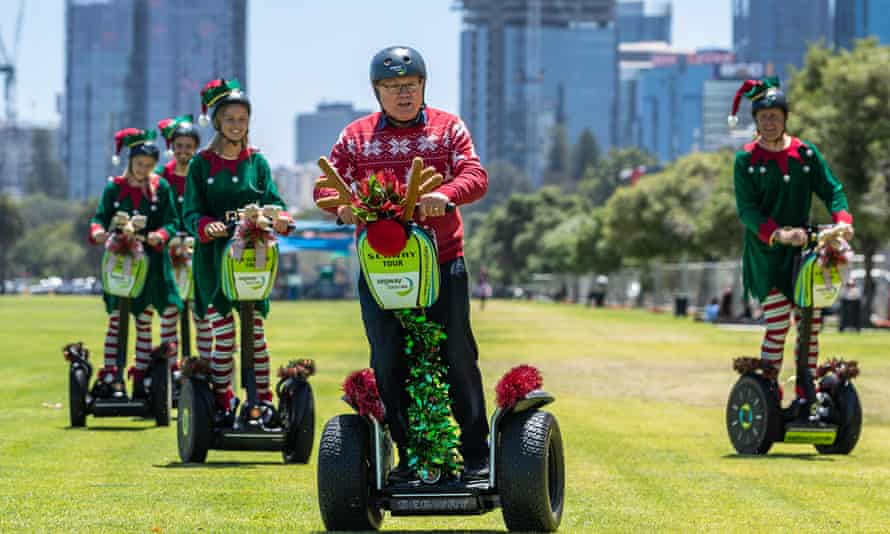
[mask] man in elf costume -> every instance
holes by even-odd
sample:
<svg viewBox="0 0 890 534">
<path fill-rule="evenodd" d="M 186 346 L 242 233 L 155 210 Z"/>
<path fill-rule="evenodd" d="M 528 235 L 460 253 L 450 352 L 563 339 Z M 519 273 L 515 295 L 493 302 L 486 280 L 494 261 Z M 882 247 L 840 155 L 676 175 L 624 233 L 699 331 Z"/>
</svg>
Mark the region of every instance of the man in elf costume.
<svg viewBox="0 0 890 534">
<path fill-rule="evenodd" d="M 766 330 L 761 349 L 761 363 L 764 369 L 774 370 L 776 378 L 781 368 L 785 342 L 789 329 L 793 303 L 793 273 L 795 261 L 807 239 L 806 226 L 810 217 L 811 200 L 813 193 L 825 204 L 835 223 L 845 223 L 849 225 L 844 237 L 848 240 L 853 236 L 852 220 L 842 185 L 834 176 L 822 155 L 814 145 L 789 135 L 786 130 L 789 109 L 787 100 L 777 78 L 745 81 L 736 94 L 729 126 L 736 125 L 739 105 L 742 95 L 751 100 L 753 114 L 758 136 L 737 153 L 734 168 L 734 184 L 738 213 L 745 227 L 743 262 L 743 277 L 746 296 L 750 294 L 761 301 L 766 321 Z M 815 370 L 818 360 L 818 335 L 821 328 L 821 309 L 814 309 L 808 359 L 810 368 Z M 806 398 L 799 384 L 796 402 L 804 408 L 816 400 Z M 802 416 L 809 415 L 809 410 L 801 409 Z M 795 316 L 799 318 L 799 310 L 794 308 Z"/>
<path fill-rule="evenodd" d="M 232 302 L 227 299 L 221 288 L 221 266 L 228 235 L 224 220 L 226 213 L 253 204 L 286 207 L 278 192 L 268 163 L 258 149 L 249 145 L 248 137 L 251 103 L 236 80 L 217 79 L 208 83 L 201 92 L 202 108 L 201 124 L 211 122 L 216 132 L 208 147 L 198 152 L 190 161 L 186 183 L 183 219 L 187 231 L 198 239 L 193 258 L 193 272 L 195 287 L 195 311 L 199 317 L 206 318 L 212 305 L 217 314 L 213 324 L 215 347 L 211 359 L 211 368 L 218 409 L 217 417 L 227 421 L 233 417 L 236 404 L 232 387 L 232 378 L 235 331 Z M 261 317 L 255 317 L 255 378 L 260 403 L 271 403 L 273 396 L 269 382 L 269 356 Z M 287 234 L 290 218 L 283 209 L 273 226 L 278 234 Z M 256 303 L 256 308 L 264 318 L 269 312 L 269 303 L 267 299 Z"/>
<path fill-rule="evenodd" d="M 161 120 L 157 125 L 166 142 L 168 155 L 173 157 L 164 165 L 159 165 L 155 172 L 167 180 L 174 190 L 178 229 L 184 229 L 182 218 L 185 195 L 185 186 L 189 163 L 197 151 L 200 141 L 200 136 L 191 114 Z M 213 339 L 212 334 L 212 323 L 214 312 L 212 308 L 208 310 L 208 316 L 204 319 L 199 318 L 194 309 L 192 310 L 197 329 L 197 348 L 200 358 L 209 361 L 211 357 Z M 161 322 L 161 342 L 176 342 L 178 338 L 178 330 L 179 316 L 178 312 L 170 316 L 162 315 Z M 183 300 L 189 297 L 183 294 Z"/>
<path fill-rule="evenodd" d="M 461 429 L 461 454 L 464 460 L 464 477 L 487 477 L 488 467 L 487 423 L 477 347 L 470 325 L 468 275 L 463 256 L 463 228 L 459 211 L 445 212 L 449 202 L 459 205 L 468 204 L 481 198 L 487 190 L 487 175 L 475 151 L 469 131 L 457 116 L 426 106 L 424 99 L 427 70 L 422 56 L 410 47 L 394 46 L 383 49 L 372 58 L 369 79 L 382 109 L 347 125 L 331 151 L 330 160 L 348 185 L 368 180 L 371 175 L 388 171 L 405 181 L 414 157 L 422 157 L 425 166 L 433 166 L 445 179 L 438 189 L 421 197 L 417 205 L 416 220 L 434 232 L 438 246 L 441 280 L 439 300 L 428 310 L 428 317 L 443 326 L 447 336 L 443 354 L 447 364 L 453 413 Z M 371 351 L 371 362 L 386 411 L 386 422 L 399 449 L 400 463 L 390 478 L 411 477 L 406 450 L 408 431 L 406 380 L 408 373 L 402 353 L 402 327 L 393 312 L 380 309 L 371 295 L 364 278 L 359 276 L 359 293 L 363 320 Z M 347 224 L 359 223 L 348 205 L 329 210 Z M 315 200 L 337 194 L 331 188 L 315 187 Z"/>
<path fill-rule="evenodd" d="M 176 313 L 182 306 L 175 284 L 169 256 L 165 252 L 165 244 L 176 231 L 178 224 L 172 189 L 167 182 L 152 171 L 158 160 L 159 151 L 154 142 L 157 132 L 130 128 L 120 131 L 115 135 L 116 151 L 113 160 L 117 165 L 122 147 L 129 147 L 129 159 L 126 171 L 123 175 L 109 178 L 91 222 L 89 240 L 94 244 L 105 244 L 111 229 L 113 217 L 120 211 L 130 216 L 145 215 L 146 247 L 138 253 L 147 254 L 149 266 L 143 292 L 131 302 L 131 312 L 135 318 L 137 332 L 135 362 L 128 375 L 133 378 L 136 395 L 150 361 L 152 345 L 151 327 L 153 311 L 158 310 L 165 314 Z M 119 314 L 117 297 L 104 292 L 103 297 L 110 318 L 104 348 L 104 367 L 99 373 L 100 394 L 126 396 L 123 384 L 116 380 Z"/>
</svg>

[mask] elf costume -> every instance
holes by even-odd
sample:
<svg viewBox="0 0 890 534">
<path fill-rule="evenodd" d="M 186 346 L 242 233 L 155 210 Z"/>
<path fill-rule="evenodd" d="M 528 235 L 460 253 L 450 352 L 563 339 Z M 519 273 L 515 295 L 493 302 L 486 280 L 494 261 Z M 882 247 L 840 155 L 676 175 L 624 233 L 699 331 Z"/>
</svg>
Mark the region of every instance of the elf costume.
<svg viewBox="0 0 890 534">
<path fill-rule="evenodd" d="M 200 145 L 200 137 L 192 116 L 188 114 L 161 120 L 157 125 L 166 142 L 168 157 L 173 155 L 172 147 L 175 140 L 181 136 L 191 137 L 195 142 L 196 147 Z M 173 157 L 167 164 L 158 166 L 155 171 L 167 180 L 174 190 L 178 229 L 184 231 L 184 225 L 182 219 L 185 190 L 186 175 L 176 174 L 177 160 Z M 207 318 L 201 319 L 193 308 L 192 313 L 196 326 L 197 350 L 200 358 L 210 361 L 212 350 L 212 322 L 215 311 L 211 307 L 208 311 Z M 178 339 L 179 312 L 174 314 L 162 316 L 161 325 L 161 342 L 171 341 L 175 343 Z"/>
<path fill-rule="evenodd" d="M 177 221 L 172 191 L 168 183 L 153 172 L 142 187 L 131 185 L 125 175 L 110 177 L 91 222 L 89 240 L 96 245 L 95 235 L 98 231 L 108 231 L 113 217 L 117 212 L 146 216 L 145 236 L 154 231 L 162 237 L 162 243 L 153 247 L 145 243 L 144 252 L 147 256 L 149 265 L 146 281 L 142 293 L 131 301 L 131 312 L 135 318 L 137 332 L 135 364 L 129 373 L 137 384 L 150 364 L 151 342 L 151 318 L 155 310 L 161 310 L 164 315 L 177 311 L 182 305 L 175 284 L 169 257 L 165 252 L 165 244 L 176 231 Z M 131 128 L 116 132 L 115 164 L 120 161 L 118 155 L 124 146 L 128 147 L 130 162 L 137 155 L 146 155 L 157 160 L 158 150 L 154 143 L 156 131 Z M 106 375 L 115 376 L 118 345 L 118 326 L 119 322 L 118 297 L 103 293 L 109 320 L 104 353 L 104 367 L 99 374 L 100 382 Z"/>
<path fill-rule="evenodd" d="M 812 194 L 816 195 L 831 213 L 834 223 L 853 223 L 841 182 L 835 178 L 822 155 L 813 144 L 793 137 L 788 147 L 780 151 L 769 151 L 753 141 L 736 154 L 734 169 L 734 183 L 738 213 L 745 227 L 743 262 L 744 295 L 752 295 L 761 301 L 767 324 L 760 357 L 779 371 L 782 363 L 785 341 L 789 329 L 793 298 L 792 278 L 795 261 L 801 248 L 774 242 L 773 233 L 783 227 L 805 227 L 809 220 Z M 787 119 L 788 105 L 777 78 L 746 81 L 737 92 L 729 125 L 735 125 L 740 100 L 743 95 L 752 101 L 752 116 L 761 110 L 775 108 L 783 110 Z M 821 325 L 821 309 L 814 309 L 808 359 L 809 366 L 815 370 L 818 360 L 818 336 Z"/>
<path fill-rule="evenodd" d="M 285 206 L 277 190 L 269 165 L 257 148 L 244 148 L 236 159 L 226 159 L 210 149 L 201 150 L 191 161 L 186 182 L 184 209 L 184 221 L 187 231 L 198 238 L 193 258 L 193 272 L 195 287 L 195 311 L 200 318 L 208 317 L 208 307 L 213 306 L 218 315 L 213 322 L 215 345 L 211 361 L 212 374 L 219 407 L 225 410 L 231 409 L 234 396 L 231 389 L 232 375 L 232 361 L 235 339 L 233 308 L 236 303 L 230 302 L 222 292 L 220 268 L 227 239 L 210 237 L 205 231 L 207 225 L 213 222 L 223 222 L 226 212 L 236 210 L 250 204 Z M 218 79 L 207 84 L 201 93 L 203 113 L 200 120 L 207 122 L 207 109 L 212 107 L 211 116 L 214 120 L 218 111 L 228 104 L 242 104 L 250 113 L 250 102 L 235 80 Z M 269 357 L 261 317 L 255 317 L 255 374 L 260 402 L 272 402 L 272 393 L 269 388 Z M 265 317 L 269 310 L 269 299 L 256 303 L 256 309 Z"/>
</svg>

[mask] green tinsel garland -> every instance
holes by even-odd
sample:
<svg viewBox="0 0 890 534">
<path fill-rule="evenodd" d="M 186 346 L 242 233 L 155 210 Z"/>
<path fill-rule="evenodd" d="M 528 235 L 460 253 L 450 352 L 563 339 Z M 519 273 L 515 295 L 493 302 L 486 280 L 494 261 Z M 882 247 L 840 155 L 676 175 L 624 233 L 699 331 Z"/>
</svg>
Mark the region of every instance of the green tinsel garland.
<svg viewBox="0 0 890 534">
<path fill-rule="evenodd" d="M 440 355 L 440 345 L 446 338 L 443 328 L 435 322 L 427 319 L 423 310 L 399 310 L 394 312 L 406 331 L 404 350 L 410 369 L 406 390 L 411 401 L 408 410 L 409 431 L 407 448 L 408 464 L 421 478 L 436 478 L 436 474 L 457 474 L 462 467 L 456 450 L 460 443 L 457 426 L 451 417 L 447 368 Z"/>
</svg>

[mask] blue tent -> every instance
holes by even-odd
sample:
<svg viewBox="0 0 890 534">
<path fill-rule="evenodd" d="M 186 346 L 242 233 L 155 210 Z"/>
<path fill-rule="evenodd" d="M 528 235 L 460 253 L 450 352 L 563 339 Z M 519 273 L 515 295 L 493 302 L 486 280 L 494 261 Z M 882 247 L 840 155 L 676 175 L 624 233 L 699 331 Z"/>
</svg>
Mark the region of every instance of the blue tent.
<svg viewBox="0 0 890 534">
<path fill-rule="evenodd" d="M 347 253 L 351 250 L 354 240 L 354 228 L 350 226 L 341 226 L 332 222 L 318 221 L 296 221 L 296 229 L 287 237 L 279 237 L 278 240 L 280 253 L 285 254 L 303 251 L 322 251 Z"/>
</svg>

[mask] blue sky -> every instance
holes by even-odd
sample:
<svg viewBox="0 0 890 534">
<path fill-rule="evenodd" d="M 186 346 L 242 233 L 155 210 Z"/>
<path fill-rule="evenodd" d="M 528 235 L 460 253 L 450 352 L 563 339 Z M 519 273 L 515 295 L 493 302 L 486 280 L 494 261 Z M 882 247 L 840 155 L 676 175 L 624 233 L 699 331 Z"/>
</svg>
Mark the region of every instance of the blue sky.
<svg viewBox="0 0 890 534">
<path fill-rule="evenodd" d="M 362 0 L 250 0 L 249 5 L 248 55 L 249 59 L 248 86 L 256 110 L 250 140 L 261 148 L 273 163 L 290 161 L 293 156 L 293 122 L 295 113 L 311 111 L 319 101 L 351 101 L 361 108 L 374 108 L 376 103 L 368 84 L 368 61 L 375 51 L 390 44 L 411 44 L 425 55 L 430 72 L 427 101 L 433 106 L 457 112 L 459 99 L 458 70 L 460 14 L 452 10 L 453 0 L 376 0 L 369 2 Z M 64 88 L 64 0 L 26 0 L 24 27 L 19 51 L 18 100 L 19 115 L 22 120 L 46 123 L 59 122 L 55 98 Z M 731 42 L 731 0 L 674 0 L 674 45 L 682 48 L 729 47 Z M 18 0 L 0 0 L 0 33 L 8 48 L 11 40 Z"/>
</svg>

